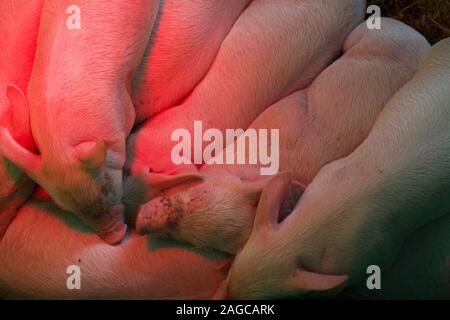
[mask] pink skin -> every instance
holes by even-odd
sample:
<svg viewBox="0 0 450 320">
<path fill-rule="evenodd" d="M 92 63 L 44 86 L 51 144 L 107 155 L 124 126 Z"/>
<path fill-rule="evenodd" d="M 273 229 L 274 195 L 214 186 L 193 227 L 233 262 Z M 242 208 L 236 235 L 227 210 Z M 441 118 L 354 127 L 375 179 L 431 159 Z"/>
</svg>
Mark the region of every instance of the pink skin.
<svg viewBox="0 0 450 320">
<path fill-rule="evenodd" d="M 182 128 L 192 131 L 194 120 L 202 120 L 204 130 L 211 128 L 222 130 L 229 128 L 247 128 L 267 107 L 294 92 L 308 86 L 315 77 L 337 56 L 346 37 L 363 18 L 365 1 L 361 0 L 348 0 L 336 2 L 285 0 L 276 1 L 268 0 L 256 0 L 251 3 L 240 16 L 223 42 L 211 67 L 205 76 L 186 99 L 178 106 L 166 110 L 148 120 L 127 139 L 127 154 L 126 173 L 132 176 L 139 176 L 143 172 L 157 172 L 171 175 L 183 173 L 196 173 L 197 169 L 192 165 L 174 165 L 171 159 L 171 151 L 177 142 L 171 142 L 172 131 Z"/>
<path fill-rule="evenodd" d="M 136 108 L 136 122 L 140 123 L 163 110 L 174 106 L 190 93 L 206 74 L 212 63 L 224 39 L 239 16 L 251 0 L 235 0 L 231 1 L 215 0 L 192 0 L 188 1 L 170 0 L 165 0 L 161 6 L 156 24 L 145 56 L 133 84 L 133 102 Z"/>
<path fill-rule="evenodd" d="M 65 10 L 74 3 L 69 0 L 46 1 L 43 8 L 35 62 L 28 90 L 31 126 L 40 154 L 31 153 L 20 146 L 6 129 L 0 129 L 0 152 L 28 174 L 31 178 L 45 189 L 60 207 L 81 217 L 109 244 L 119 243 L 126 231 L 122 202 L 122 171 L 126 156 L 125 140 L 134 125 L 134 110 L 130 95 L 132 78 L 143 55 L 158 8 L 159 2 L 155 0 L 120 1 L 96 1 L 82 0 L 77 2 L 81 15 L 81 29 L 67 29 L 66 22 L 68 15 Z M 22 93 L 21 104 L 27 105 L 27 100 Z"/>
<path fill-rule="evenodd" d="M 25 148 L 31 151 L 35 151 L 36 147 L 33 140 L 29 120 L 29 112 L 28 108 L 20 104 L 20 97 L 17 93 L 21 90 L 25 90 L 28 84 L 33 64 L 41 10 L 43 0 L 6 0 L 0 2 L 0 27 L 2 31 L 0 35 L 0 127 L 8 128 L 16 140 Z M 10 162 L 0 156 L 0 240 L 1 240 L 9 224 L 15 216 L 17 210 L 31 194 L 34 188 L 34 183 L 25 174 Z"/>
<path fill-rule="evenodd" d="M 292 296 L 304 296 L 315 289 L 301 283 L 301 278 L 295 276 L 297 269 L 313 271 L 314 277 L 322 279 L 335 279 L 324 289 L 331 289 L 363 285 L 367 278 L 366 267 L 377 264 L 383 271 L 391 270 L 405 243 L 417 229 L 447 216 L 450 205 L 450 164 L 447 160 L 450 156 L 450 92 L 448 84 L 450 80 L 450 39 L 445 39 L 432 47 L 419 63 L 416 74 L 386 104 L 376 121 L 367 139 L 347 157 L 335 161 L 322 168 L 302 196 L 294 211 L 281 223 L 276 223 L 282 195 L 286 193 L 287 180 L 277 188 L 270 186 L 258 209 L 251 237 L 235 260 L 229 276 L 221 291 L 228 297 L 254 299 L 271 293 Z M 435 235 L 436 247 L 423 257 L 431 257 L 440 246 L 439 234 Z M 442 266 L 442 259 L 448 255 L 438 252 L 432 261 Z M 448 281 L 448 259 L 445 274 Z M 448 282 L 436 286 L 448 287 Z M 270 251 L 271 259 L 266 258 Z"/>
<path fill-rule="evenodd" d="M 292 171 L 292 179 L 299 185 L 309 185 L 321 168 L 331 161 L 347 156 L 365 140 L 385 103 L 412 77 L 419 60 L 429 47 L 425 39 L 412 29 L 401 23 L 388 19 L 383 19 L 383 31 L 370 32 L 363 23 L 350 34 L 344 45 L 344 55 L 318 76 L 307 90 L 297 92 L 270 107 L 254 121 L 250 128 L 259 129 L 280 129 L 280 171 Z M 212 247 L 234 255 L 245 243 L 251 231 L 256 209 L 261 193 L 273 177 L 259 175 L 260 166 L 236 165 L 204 165 L 198 173 L 203 176 L 203 181 L 182 185 L 164 192 L 153 200 L 142 206 L 135 225 L 140 233 L 157 232 L 203 247 Z M 288 196 L 297 201 L 302 189 L 294 188 L 295 194 Z M 292 202 L 284 205 L 286 210 L 292 209 Z"/>
<path fill-rule="evenodd" d="M 199 0 L 188 1 L 168 0 L 160 8 L 159 15 L 147 51 L 133 82 L 133 102 L 136 108 L 136 122 L 139 123 L 167 108 L 173 106 L 194 89 L 208 71 L 224 39 L 239 16 L 251 0 L 238 0 L 229 2 L 218 0 L 205 1 Z M 139 206 L 152 198 L 163 189 L 189 179 L 195 178 L 196 173 L 188 172 L 174 177 L 170 175 L 156 174 L 146 166 L 136 167 L 133 176 L 125 181 L 123 201 L 127 209 L 127 223 L 134 225 Z M 130 139 L 128 143 L 133 145 L 135 139 Z M 125 175 L 131 174 L 128 166 Z M 129 152 L 133 152 L 133 147 L 128 146 Z M 145 150 L 152 148 L 149 144 Z M 157 152 L 157 149 L 151 151 Z"/>
<path fill-rule="evenodd" d="M 139 210 L 140 204 L 147 202 L 163 191 L 170 188 L 188 181 L 202 179 L 201 175 L 197 173 L 191 173 L 175 175 L 170 175 L 145 172 L 141 172 L 140 176 L 134 176 L 125 180 L 123 201 L 127 209 L 126 219 L 127 224 L 131 226 L 135 226 L 136 217 Z M 145 193 L 141 191 L 145 189 Z"/>
<path fill-rule="evenodd" d="M 33 198 L 23 206 L 0 243 L 0 297 L 12 299 L 23 298 L 58 299 L 209 299 L 226 275 L 229 265 L 227 256 L 210 251 L 200 251 L 188 248 L 153 237 L 149 239 L 132 233 L 125 238 L 120 246 L 111 246 L 102 241 L 77 218 L 57 208 L 53 203 Z M 66 284 L 68 277 L 66 270 L 70 265 L 78 265 L 81 270 L 81 290 L 68 290 Z"/>
</svg>

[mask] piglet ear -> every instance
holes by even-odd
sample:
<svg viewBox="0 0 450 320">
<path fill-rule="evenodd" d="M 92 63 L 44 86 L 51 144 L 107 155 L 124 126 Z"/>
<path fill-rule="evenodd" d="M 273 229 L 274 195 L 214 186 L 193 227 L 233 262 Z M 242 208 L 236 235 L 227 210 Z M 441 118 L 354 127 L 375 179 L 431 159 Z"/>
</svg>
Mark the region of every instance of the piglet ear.
<svg viewBox="0 0 450 320">
<path fill-rule="evenodd" d="M 11 84 L 9 84 L 6 89 L 6 93 L 9 101 L 9 108 L 8 112 L 9 116 L 9 121 L 8 127 L 11 131 L 12 136 L 15 138 L 18 143 L 27 149 L 32 151 L 37 150 L 32 136 L 31 129 L 30 120 L 29 107 L 27 99 L 25 95 L 21 89 Z"/>
<path fill-rule="evenodd" d="M 291 279 L 290 287 L 295 291 L 306 292 L 311 292 L 309 293 L 328 291 L 335 290 L 337 291 L 343 288 L 347 282 L 348 278 L 348 275 L 334 275 L 322 274 L 299 269 L 294 275 Z"/>
<path fill-rule="evenodd" d="M 74 147 L 75 151 L 75 155 L 78 160 L 84 164 L 87 168 L 92 169 L 96 169 L 102 166 L 106 161 L 106 153 L 107 149 L 104 141 L 100 139 L 96 141 L 91 141 L 82 143 Z"/>
<path fill-rule="evenodd" d="M 254 228 L 255 230 L 262 227 L 275 225 L 277 223 L 280 210 L 282 207 L 283 203 L 288 197 L 291 185 L 293 181 L 292 173 L 289 170 L 278 174 L 265 186 L 260 197 L 254 223 Z"/>
<path fill-rule="evenodd" d="M 47 201 L 49 202 L 53 200 L 52 198 L 43 188 L 39 187 L 37 187 L 33 195 L 36 199 L 38 199 L 42 201 Z"/>
<path fill-rule="evenodd" d="M 29 107 L 27 99 L 24 93 L 21 89 L 14 85 L 8 84 L 6 91 L 6 94 L 10 103 L 10 108 L 9 110 L 11 115 L 12 129 L 14 131 L 20 130 L 23 128 L 30 128 L 29 111 Z"/>
<path fill-rule="evenodd" d="M 261 195 L 265 187 L 269 184 L 272 179 L 274 179 L 274 176 L 262 176 L 255 180 L 246 180 L 241 178 L 242 182 L 243 182 L 242 186 L 242 190 L 241 190 L 245 196 L 255 201 L 255 205 L 259 200 Z"/>
<path fill-rule="evenodd" d="M 181 164 L 169 166 L 165 167 L 164 172 L 171 175 L 193 174 L 198 174 L 199 170 L 195 164 L 193 164 L 191 160 L 185 157 L 186 160 Z"/>
<path fill-rule="evenodd" d="M 145 183 L 152 189 L 162 190 L 167 189 L 186 182 L 192 180 L 203 180 L 203 175 L 199 172 L 194 172 L 174 175 L 170 175 L 158 173 L 148 172 L 147 170 L 144 174 Z"/>
<path fill-rule="evenodd" d="M 280 181 L 284 181 L 288 178 L 291 183 L 293 175 L 291 171 L 284 171 L 272 176 L 260 176 L 255 180 L 249 180 L 243 181 L 243 192 L 250 198 L 256 200 L 256 204 L 258 202 L 264 189 L 269 188 L 268 185 L 277 185 Z"/>
</svg>

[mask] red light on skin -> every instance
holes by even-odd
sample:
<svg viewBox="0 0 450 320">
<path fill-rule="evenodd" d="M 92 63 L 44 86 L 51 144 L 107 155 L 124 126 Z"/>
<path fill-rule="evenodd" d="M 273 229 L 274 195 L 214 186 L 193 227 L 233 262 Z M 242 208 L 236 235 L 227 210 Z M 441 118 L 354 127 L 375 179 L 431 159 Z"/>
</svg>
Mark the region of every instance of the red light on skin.
<svg viewBox="0 0 450 320">
<path fill-rule="evenodd" d="M 38 187 L 34 194 L 34 197 L 41 200 L 46 201 L 52 201 L 52 197 L 43 189 L 44 188 Z"/>
</svg>

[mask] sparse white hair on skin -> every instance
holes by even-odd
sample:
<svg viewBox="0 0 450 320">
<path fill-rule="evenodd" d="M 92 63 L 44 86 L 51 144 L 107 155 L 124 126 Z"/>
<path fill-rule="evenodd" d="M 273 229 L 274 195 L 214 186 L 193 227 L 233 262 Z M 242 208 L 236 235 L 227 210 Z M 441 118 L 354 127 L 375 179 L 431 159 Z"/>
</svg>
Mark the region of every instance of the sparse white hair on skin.
<svg viewBox="0 0 450 320">
<path fill-rule="evenodd" d="M 307 188 L 292 214 L 280 224 L 273 223 L 280 205 L 280 196 L 272 189 L 261 201 L 251 237 L 234 262 L 228 280 L 218 295 L 239 298 L 255 298 L 267 296 L 304 296 L 311 293 L 334 294 L 346 286 L 360 285 L 366 274 L 367 266 L 374 264 L 387 271 L 397 257 L 406 238 L 418 228 L 433 220 L 448 214 L 450 206 L 450 61 L 450 38 L 437 43 L 421 61 L 414 77 L 396 93 L 383 109 L 367 139 L 349 156 L 326 165 Z M 317 288 L 318 279 L 327 285 Z M 277 192 L 285 193 L 281 187 Z"/>
<path fill-rule="evenodd" d="M 259 0 L 251 2 L 237 19 L 222 43 L 208 71 L 186 98 L 176 106 L 167 109 L 148 120 L 127 139 L 127 160 L 126 169 L 133 175 L 138 175 L 144 170 L 169 174 L 175 174 L 195 171 L 195 167 L 187 165 L 183 166 L 175 165 L 171 159 L 171 150 L 176 143 L 171 141 L 172 132 L 177 129 L 184 128 L 190 131 L 193 137 L 193 124 L 195 120 L 202 120 L 204 129 L 215 128 L 225 133 L 225 129 L 239 128 L 246 129 L 263 111 L 276 102 L 299 90 L 306 88 L 339 54 L 343 43 L 348 34 L 363 20 L 366 1 L 361 0 L 324 1 L 308 0 Z M 195 64 L 189 65 L 184 74 L 197 76 L 209 60 L 201 60 L 201 65 Z M 209 53 L 214 48 L 205 46 L 201 38 L 194 41 L 201 49 L 194 48 L 192 55 L 198 56 L 198 49 Z M 187 77 L 179 85 L 181 89 L 187 87 L 192 79 Z M 226 17 L 232 19 L 227 14 L 218 20 L 221 29 L 229 22 L 221 20 Z M 173 70 L 166 70 L 168 77 L 175 77 Z M 242 0 L 232 1 L 235 5 Z M 163 68 L 157 64 L 155 68 Z"/>
<path fill-rule="evenodd" d="M 178 103 L 189 94 L 208 72 L 224 39 L 241 13 L 252 0 L 235 0 L 231 1 L 215 0 L 192 0 L 188 1 L 172 0 L 165 0 L 161 2 L 157 21 L 143 59 L 133 82 L 132 98 L 136 109 L 136 122 L 140 123 L 154 115 Z"/>
<path fill-rule="evenodd" d="M 211 296 L 226 275 L 228 256 L 210 251 L 199 251 L 179 244 L 154 237 L 149 238 L 139 236 L 133 233 L 127 235 L 120 246 L 111 246 L 104 242 L 85 224 L 75 216 L 58 208 L 54 203 L 41 200 L 35 197 L 21 207 L 18 214 L 0 243 L 0 297 L 10 299 L 206 299 Z M 66 270 L 71 265 L 79 266 L 81 274 L 81 290 L 69 290 L 66 283 L 70 275 Z"/>
</svg>

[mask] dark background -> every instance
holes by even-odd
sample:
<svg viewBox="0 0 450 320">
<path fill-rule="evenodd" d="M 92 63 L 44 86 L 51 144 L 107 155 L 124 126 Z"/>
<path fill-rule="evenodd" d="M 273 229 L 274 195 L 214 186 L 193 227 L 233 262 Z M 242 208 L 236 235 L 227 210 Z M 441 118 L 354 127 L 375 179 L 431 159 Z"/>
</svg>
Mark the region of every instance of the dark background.
<svg viewBox="0 0 450 320">
<path fill-rule="evenodd" d="M 382 9 L 382 16 L 386 16 L 394 18 L 403 22 L 411 26 L 417 30 L 422 34 L 433 44 L 440 40 L 450 36 L 450 0 L 368 0 L 368 5 L 376 4 Z"/>
</svg>

